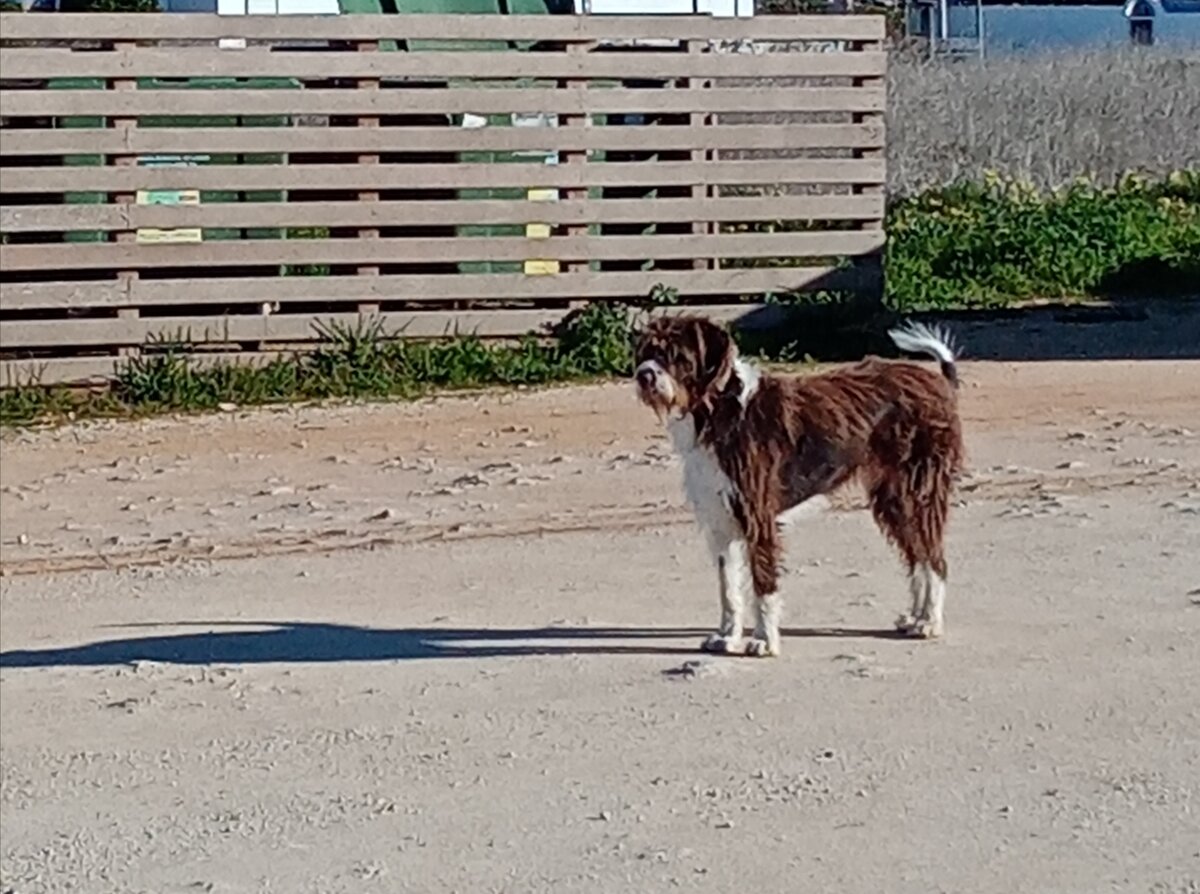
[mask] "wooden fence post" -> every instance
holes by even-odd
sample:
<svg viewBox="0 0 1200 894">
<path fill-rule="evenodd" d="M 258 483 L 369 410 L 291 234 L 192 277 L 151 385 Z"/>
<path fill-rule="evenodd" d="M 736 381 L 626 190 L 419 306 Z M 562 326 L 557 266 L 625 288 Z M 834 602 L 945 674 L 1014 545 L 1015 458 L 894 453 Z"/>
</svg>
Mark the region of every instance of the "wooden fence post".
<svg viewBox="0 0 1200 894">
<path fill-rule="evenodd" d="M 360 90 L 380 90 L 380 82 L 378 78 L 357 79 L 356 87 Z M 379 312 L 380 308 L 378 301 L 358 303 L 357 310 L 360 315 L 374 314 Z M 378 165 L 381 159 L 379 153 L 362 153 L 357 156 L 357 163 L 365 165 Z M 358 239 L 378 239 L 381 231 L 376 227 L 360 227 L 357 232 Z M 376 116 L 358 117 L 357 126 L 365 128 L 379 128 L 381 119 Z M 357 266 L 356 273 L 363 276 L 379 276 L 381 267 L 376 264 Z M 360 202 L 378 202 L 381 194 L 376 190 L 359 191 L 357 197 Z M 363 41 L 356 44 L 357 51 L 366 53 L 377 52 L 379 48 L 379 41 Z"/>
<path fill-rule="evenodd" d="M 126 295 L 131 294 L 133 284 L 139 277 L 138 270 L 118 270 L 116 275 Z M 133 78 L 111 79 L 106 86 L 116 91 L 135 91 L 137 87 L 137 80 Z M 116 230 L 112 235 L 113 240 L 119 243 L 132 243 L 137 241 L 137 229 Z M 138 156 L 121 154 L 112 157 L 113 164 L 120 167 L 137 167 Z M 135 205 L 137 201 L 137 192 L 111 194 L 110 200 L 118 204 Z M 140 315 L 139 309 L 134 306 L 117 307 L 117 317 L 124 320 L 137 319 Z M 130 129 L 136 127 L 138 119 L 114 117 L 110 122 L 111 127 Z M 139 356 L 140 346 L 122 346 L 118 348 L 118 356 L 126 357 Z M 130 50 L 136 47 L 136 41 L 116 41 L 113 48 L 114 52 Z"/>
<path fill-rule="evenodd" d="M 706 129 L 718 119 L 714 114 L 702 112 L 692 112 L 689 119 L 690 125 L 704 135 L 701 139 L 707 140 Z M 703 163 L 717 158 L 719 152 L 705 146 L 692 149 L 690 158 L 694 162 Z M 693 222 L 693 232 L 698 235 L 706 235 L 716 232 L 719 224 L 710 220 Z M 697 184 L 692 187 L 691 194 L 694 199 L 704 199 L 713 195 L 713 189 L 707 184 Z M 711 48 L 708 41 L 693 40 L 688 42 L 687 49 L 689 54 L 709 52 Z M 718 266 L 718 259 L 711 257 L 693 259 L 692 265 L 696 269 L 712 269 Z M 706 79 L 692 78 L 687 82 L 688 89 L 705 89 L 711 86 L 712 82 Z"/>
<path fill-rule="evenodd" d="M 588 164 L 587 150 L 572 150 L 561 151 L 559 163 L 571 166 L 579 166 Z M 585 114 L 565 114 L 561 116 L 560 125 L 564 127 L 592 127 L 591 115 Z M 575 272 L 584 272 L 590 269 L 589 259 L 570 259 L 560 265 L 560 270 L 570 273 Z M 562 198 L 569 202 L 586 200 L 588 196 L 588 189 L 586 185 L 582 187 L 563 189 Z M 594 42 L 571 42 L 566 45 L 566 53 L 570 56 L 582 55 L 592 51 Z M 570 224 L 565 227 L 566 236 L 586 236 L 589 229 L 588 224 Z M 569 79 L 561 83 L 567 88 L 587 88 L 587 79 Z M 572 300 L 568 306 L 576 308 L 585 306 L 588 302 L 581 300 Z"/>
<path fill-rule="evenodd" d="M 884 283 L 883 249 L 871 256 L 869 269 L 872 276 L 872 302 L 876 307 L 882 303 Z M 883 127 L 885 123 L 885 112 L 851 113 L 851 123 L 876 123 Z M 852 194 L 878 196 L 883 199 L 886 214 L 886 181 L 883 185 L 857 186 L 852 188 Z M 857 149 L 851 155 L 857 159 L 886 159 L 886 140 L 883 148 Z M 854 78 L 851 84 L 858 88 L 873 88 L 886 87 L 886 75 L 882 77 Z M 852 51 L 883 51 L 886 45 L 882 40 L 853 43 Z M 859 228 L 863 230 L 885 230 L 885 217 L 881 217 L 860 221 Z"/>
</svg>

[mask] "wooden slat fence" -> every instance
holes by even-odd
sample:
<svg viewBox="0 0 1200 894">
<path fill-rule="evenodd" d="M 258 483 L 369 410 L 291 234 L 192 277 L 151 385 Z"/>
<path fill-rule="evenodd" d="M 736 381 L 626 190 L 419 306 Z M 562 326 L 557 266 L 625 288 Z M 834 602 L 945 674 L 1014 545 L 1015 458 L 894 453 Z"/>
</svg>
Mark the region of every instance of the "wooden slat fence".
<svg viewBox="0 0 1200 894">
<path fill-rule="evenodd" d="M 804 16 L 743 20 L 696 17 L 442 16 L 249 17 L 0 13 L 0 384 L 111 376 L 116 359 L 182 338 L 201 361 L 259 358 L 315 343 L 317 321 L 353 324 L 368 315 L 404 337 L 436 337 L 463 331 L 498 337 L 547 331 L 584 302 L 642 300 L 656 285 L 677 290 L 680 302 L 730 320 L 755 316 L 769 296 L 816 289 L 879 294 L 883 243 L 883 20 L 874 16 Z"/>
</svg>

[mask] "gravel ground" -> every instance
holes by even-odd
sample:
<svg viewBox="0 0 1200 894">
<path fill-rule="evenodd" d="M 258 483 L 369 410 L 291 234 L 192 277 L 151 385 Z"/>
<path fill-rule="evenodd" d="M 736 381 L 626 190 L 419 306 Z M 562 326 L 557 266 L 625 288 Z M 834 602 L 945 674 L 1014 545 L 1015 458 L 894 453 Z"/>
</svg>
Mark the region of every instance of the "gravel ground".
<svg viewBox="0 0 1200 894">
<path fill-rule="evenodd" d="M 775 891 L 1197 894 L 1200 880 L 1200 361 L 966 363 L 963 402 L 971 464 L 950 533 L 949 637 L 933 644 L 893 639 L 887 627 L 906 599 L 899 567 L 852 493 L 790 529 L 785 655 L 772 661 L 702 657 L 695 648 L 717 614 L 715 581 L 684 507 L 668 443 L 622 385 L 374 406 L 272 410 L 5 435 L 0 473 L 0 725 L 0 890 L 7 892 L 454 892 Z"/>
</svg>

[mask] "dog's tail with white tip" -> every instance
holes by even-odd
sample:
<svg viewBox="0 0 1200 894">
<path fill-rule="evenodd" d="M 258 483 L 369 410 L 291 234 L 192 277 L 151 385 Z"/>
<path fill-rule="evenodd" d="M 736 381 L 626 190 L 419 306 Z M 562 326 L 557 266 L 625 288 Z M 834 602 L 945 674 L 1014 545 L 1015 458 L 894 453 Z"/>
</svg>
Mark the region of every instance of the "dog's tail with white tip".
<svg viewBox="0 0 1200 894">
<path fill-rule="evenodd" d="M 910 321 L 889 331 L 889 335 L 897 347 L 905 352 L 926 354 L 939 361 L 942 374 L 955 387 L 959 385 L 956 364 L 956 349 L 950 333 L 943 328 Z"/>
</svg>

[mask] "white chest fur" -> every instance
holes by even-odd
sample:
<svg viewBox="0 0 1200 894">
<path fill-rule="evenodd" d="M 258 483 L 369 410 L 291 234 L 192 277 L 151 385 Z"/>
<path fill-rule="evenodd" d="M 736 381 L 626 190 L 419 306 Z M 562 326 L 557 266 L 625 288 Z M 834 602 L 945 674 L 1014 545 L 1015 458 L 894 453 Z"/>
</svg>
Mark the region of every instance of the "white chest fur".
<svg viewBox="0 0 1200 894">
<path fill-rule="evenodd" d="M 731 510 L 732 501 L 736 494 L 736 488 L 720 467 L 711 449 L 696 442 L 694 421 L 690 415 L 670 420 L 668 430 L 675 448 L 683 463 L 683 484 L 686 499 L 695 512 L 698 522 L 708 536 L 718 541 L 724 541 L 736 536 L 736 523 Z"/>
<path fill-rule="evenodd" d="M 694 510 L 699 524 L 705 532 L 714 548 L 740 538 L 741 534 L 731 508 L 737 495 L 736 487 L 721 468 L 712 450 L 696 442 L 694 420 L 689 414 L 669 421 L 668 430 L 675 448 L 682 461 L 685 497 Z M 758 368 L 740 358 L 734 360 L 734 372 L 740 384 L 739 401 L 745 406 L 758 389 L 760 380 Z"/>
</svg>

